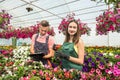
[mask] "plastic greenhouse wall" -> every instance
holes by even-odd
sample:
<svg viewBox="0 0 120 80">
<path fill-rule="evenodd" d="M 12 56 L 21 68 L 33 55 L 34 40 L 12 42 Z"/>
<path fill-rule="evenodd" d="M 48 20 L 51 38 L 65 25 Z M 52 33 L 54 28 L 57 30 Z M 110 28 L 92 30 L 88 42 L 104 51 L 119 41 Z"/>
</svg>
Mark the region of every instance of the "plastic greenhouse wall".
<svg viewBox="0 0 120 80">
<path fill-rule="evenodd" d="M 95 28 L 93 26 L 91 29 L 90 36 L 84 35 L 81 36 L 81 37 L 84 42 L 85 46 L 109 46 L 120 47 L 120 33 L 114 32 L 113 33 L 111 32 L 110 31 L 108 35 L 100 35 L 96 36 Z M 58 44 L 62 44 L 64 41 L 64 36 L 61 32 L 61 34 L 59 34 L 57 28 L 55 28 L 55 31 L 56 35 L 54 36 L 55 40 L 55 43 Z M 11 45 L 12 44 L 12 40 L 10 39 L 0 39 L 0 45 Z M 19 45 L 23 43 L 30 44 L 31 43 L 31 39 L 29 38 L 25 39 L 18 39 L 17 41 L 17 45 Z"/>
</svg>

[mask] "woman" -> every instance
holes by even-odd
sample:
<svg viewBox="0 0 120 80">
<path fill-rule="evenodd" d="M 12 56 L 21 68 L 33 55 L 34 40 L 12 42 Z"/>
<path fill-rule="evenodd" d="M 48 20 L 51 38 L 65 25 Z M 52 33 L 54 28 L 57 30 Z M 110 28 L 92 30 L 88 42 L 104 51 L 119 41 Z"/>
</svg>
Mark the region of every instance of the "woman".
<svg viewBox="0 0 120 80">
<path fill-rule="evenodd" d="M 68 70 L 71 69 L 75 69 L 82 70 L 82 65 L 84 61 L 84 44 L 82 40 L 80 38 L 80 31 L 78 22 L 75 20 L 71 20 L 68 24 L 68 26 L 66 30 L 65 36 L 65 40 L 61 48 L 61 50 L 56 52 L 56 56 L 60 58 L 61 58 L 62 64 L 62 68 L 64 68 Z"/>
</svg>

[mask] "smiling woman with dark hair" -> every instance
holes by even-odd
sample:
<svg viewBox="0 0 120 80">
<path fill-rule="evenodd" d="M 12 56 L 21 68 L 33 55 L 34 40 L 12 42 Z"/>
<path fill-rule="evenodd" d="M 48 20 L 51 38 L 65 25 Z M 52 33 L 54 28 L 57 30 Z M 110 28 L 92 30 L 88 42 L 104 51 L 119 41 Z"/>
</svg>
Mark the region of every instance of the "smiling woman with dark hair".
<svg viewBox="0 0 120 80">
<path fill-rule="evenodd" d="M 80 31 L 78 22 L 75 20 L 71 20 L 68 24 L 68 26 L 66 30 L 65 36 L 65 40 L 61 48 L 61 50 L 56 52 L 55 56 L 61 58 L 62 64 L 62 68 L 69 69 L 67 70 L 71 69 L 75 69 L 82 70 L 82 65 L 84 61 L 84 44 L 82 40 L 80 38 Z"/>
</svg>

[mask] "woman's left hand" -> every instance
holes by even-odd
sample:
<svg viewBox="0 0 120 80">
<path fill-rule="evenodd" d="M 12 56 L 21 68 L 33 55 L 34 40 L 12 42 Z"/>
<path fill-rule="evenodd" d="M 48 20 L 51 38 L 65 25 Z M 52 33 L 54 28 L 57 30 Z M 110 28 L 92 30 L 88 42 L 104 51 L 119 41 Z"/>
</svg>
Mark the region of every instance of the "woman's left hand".
<svg viewBox="0 0 120 80">
<path fill-rule="evenodd" d="M 67 55 L 59 51 L 56 51 L 55 56 L 61 58 L 63 58 L 69 60 L 70 56 Z"/>
</svg>

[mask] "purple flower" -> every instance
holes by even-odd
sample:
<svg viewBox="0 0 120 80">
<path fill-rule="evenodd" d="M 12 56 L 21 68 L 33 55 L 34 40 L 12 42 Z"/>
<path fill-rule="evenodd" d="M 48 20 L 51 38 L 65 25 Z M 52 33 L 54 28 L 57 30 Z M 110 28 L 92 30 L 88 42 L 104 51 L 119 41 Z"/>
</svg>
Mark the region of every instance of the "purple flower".
<svg viewBox="0 0 120 80">
<path fill-rule="evenodd" d="M 104 65 L 104 63 L 102 62 L 100 62 L 100 65 Z"/>
<path fill-rule="evenodd" d="M 103 55 L 104 54 L 98 53 L 98 56 L 102 57 Z"/>
<path fill-rule="evenodd" d="M 97 57 L 96 60 L 99 61 L 101 59 Z"/>
<path fill-rule="evenodd" d="M 92 67 L 95 67 L 95 63 L 93 61 L 91 64 Z"/>
<path fill-rule="evenodd" d="M 89 67 L 85 66 L 83 66 L 82 71 L 84 72 L 88 72 L 89 71 Z"/>
<path fill-rule="evenodd" d="M 95 55 L 98 53 L 94 52 L 92 53 Z"/>
<path fill-rule="evenodd" d="M 88 58 L 88 62 L 91 62 L 92 60 L 92 58 Z"/>
<path fill-rule="evenodd" d="M 85 61 L 84 64 L 86 67 L 89 63 Z"/>
</svg>

